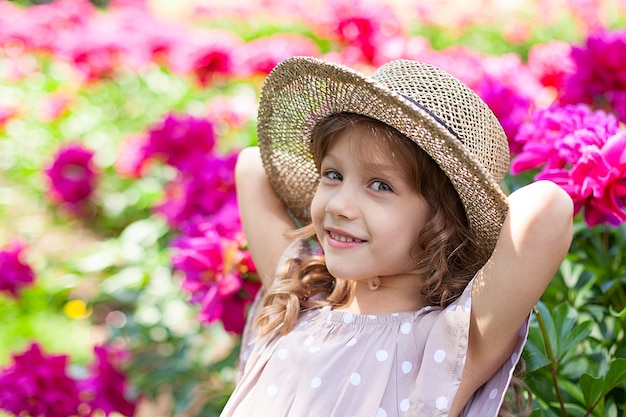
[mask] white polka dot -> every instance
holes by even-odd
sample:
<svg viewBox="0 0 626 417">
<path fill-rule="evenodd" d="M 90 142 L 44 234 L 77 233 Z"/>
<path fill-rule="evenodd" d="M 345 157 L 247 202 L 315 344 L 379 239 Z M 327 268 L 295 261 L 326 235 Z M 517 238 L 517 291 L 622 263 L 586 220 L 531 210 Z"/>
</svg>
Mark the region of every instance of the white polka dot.
<svg viewBox="0 0 626 417">
<path fill-rule="evenodd" d="M 356 373 L 353 373 L 350 378 L 350 383 L 355 386 L 359 385 L 361 381 L 361 377 L 360 374 Z"/>
<path fill-rule="evenodd" d="M 346 344 L 346 346 L 353 346 L 357 343 L 357 339 L 355 338 L 351 338 Z"/>
<path fill-rule="evenodd" d="M 382 362 L 387 360 L 389 355 L 385 350 L 379 350 L 376 352 L 376 356 L 377 360 Z"/>
<path fill-rule="evenodd" d="M 440 410 L 442 410 L 447 407 L 448 403 L 448 402 L 447 398 L 442 396 L 443 397 L 438 397 L 435 404 L 437 409 Z"/>
<path fill-rule="evenodd" d="M 515 365 L 517 362 L 518 357 L 518 353 L 517 352 L 513 352 L 510 359 L 511 363 L 511 364 Z"/>
<path fill-rule="evenodd" d="M 444 350 L 440 349 L 434 353 L 434 359 L 436 363 L 440 363 L 444 361 L 446 356 L 446 354 Z"/>
<path fill-rule="evenodd" d="M 278 387 L 275 385 L 269 385 L 267 389 L 267 394 L 270 396 L 275 396 L 278 392 Z"/>
<path fill-rule="evenodd" d="M 408 397 L 400 402 L 400 410 L 404 412 L 405 412 L 409 409 L 410 403 Z"/>
<path fill-rule="evenodd" d="M 403 323 L 400 329 L 400 331 L 404 334 L 409 334 L 411 331 L 411 327 L 412 329 L 411 323 L 406 322 L 408 323 Z"/>
<path fill-rule="evenodd" d="M 313 346 L 309 348 L 309 352 L 311 353 L 315 353 L 319 351 L 320 351 L 321 348 L 318 346 Z"/>
<path fill-rule="evenodd" d="M 347 324 L 352 323 L 354 319 L 354 315 L 349 313 L 346 313 L 343 318 L 343 322 Z"/>
<path fill-rule="evenodd" d="M 285 349 L 283 348 L 277 351 L 277 357 L 282 360 L 286 359 L 288 355 L 288 351 Z"/>
<path fill-rule="evenodd" d="M 495 399 L 498 394 L 498 390 L 496 389 L 492 389 L 489 394 L 489 399 Z"/>
<path fill-rule="evenodd" d="M 313 343 L 314 340 L 312 336 L 310 336 L 305 340 L 304 345 L 307 346 Z"/>
<path fill-rule="evenodd" d="M 404 374 L 408 374 L 412 369 L 413 367 L 412 363 L 408 361 L 404 361 L 401 366 L 402 371 Z"/>
<path fill-rule="evenodd" d="M 379 408 L 376 413 L 376 417 L 387 417 L 387 413 L 384 409 L 380 408 Z"/>
<path fill-rule="evenodd" d="M 399 315 L 399 313 L 392 313 L 393 318 L 394 317 L 398 317 Z"/>
<path fill-rule="evenodd" d="M 374 320 L 378 317 L 375 315 L 368 315 L 368 317 L 370 320 Z"/>
<path fill-rule="evenodd" d="M 454 312 L 456 309 L 456 304 L 452 304 L 450 305 L 443 311 L 448 312 Z"/>
<path fill-rule="evenodd" d="M 311 388 L 317 388 L 321 386 L 321 378 L 317 377 L 316 377 L 312 379 L 310 384 Z"/>
<path fill-rule="evenodd" d="M 469 310 L 471 308 L 471 304 L 472 300 L 470 296 L 466 301 L 464 305 L 465 309 Z"/>
</svg>

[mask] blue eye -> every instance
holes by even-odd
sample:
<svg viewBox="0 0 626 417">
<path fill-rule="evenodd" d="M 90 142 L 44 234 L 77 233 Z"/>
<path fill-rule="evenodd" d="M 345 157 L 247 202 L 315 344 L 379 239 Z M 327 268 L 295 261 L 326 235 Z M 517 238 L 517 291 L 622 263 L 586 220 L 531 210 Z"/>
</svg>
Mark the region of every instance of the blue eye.
<svg viewBox="0 0 626 417">
<path fill-rule="evenodd" d="M 324 173 L 324 175 L 325 177 L 331 180 L 341 181 L 342 179 L 342 175 L 338 172 L 333 170 L 329 170 Z"/>
<path fill-rule="evenodd" d="M 393 191 L 393 189 L 386 183 L 382 181 L 378 180 L 372 182 L 371 186 L 374 190 L 381 191 Z"/>
</svg>

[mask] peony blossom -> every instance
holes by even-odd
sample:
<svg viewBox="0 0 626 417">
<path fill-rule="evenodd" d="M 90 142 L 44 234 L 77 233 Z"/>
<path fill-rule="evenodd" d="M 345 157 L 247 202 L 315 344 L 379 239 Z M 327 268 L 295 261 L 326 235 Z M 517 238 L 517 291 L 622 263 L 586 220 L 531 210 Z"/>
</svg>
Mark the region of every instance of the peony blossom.
<svg viewBox="0 0 626 417">
<path fill-rule="evenodd" d="M 60 149 L 55 157 L 53 164 L 44 171 L 49 181 L 49 195 L 53 202 L 62 204 L 73 212 L 80 213 L 84 204 L 93 193 L 97 176 L 92 163 L 94 152 L 85 148 L 78 144 L 71 144 Z"/>
<path fill-rule="evenodd" d="M 252 300 L 259 287 L 258 283 L 250 279 L 256 271 L 249 254 L 244 248 L 244 242 L 240 224 L 239 215 L 235 202 L 231 200 L 215 215 L 208 217 L 194 217 L 194 224 L 188 224 L 184 235 L 179 236 L 173 243 L 175 253 L 171 260 L 173 268 L 183 275 L 183 289 L 191 294 L 191 303 L 200 304 L 199 319 L 203 324 L 211 324 L 218 320 L 222 320 L 225 330 L 237 333 L 242 333 L 245 319 L 245 310 Z"/>
<path fill-rule="evenodd" d="M 222 206 L 226 202 L 235 196 L 234 170 L 237 154 L 233 154 L 222 157 L 218 156 L 207 156 L 194 172 L 182 174 L 166 186 L 165 200 L 155 210 L 166 217 L 170 225 L 175 228 L 181 228 L 187 220 L 196 215 L 206 216 L 216 213 Z"/>
<path fill-rule="evenodd" d="M 204 158 L 213 151 L 216 139 L 212 122 L 206 119 L 185 115 L 168 114 L 162 122 L 150 129 L 147 140 L 142 150 L 142 159 L 144 163 L 149 159 L 159 160 L 183 172 L 193 172 L 204 163 Z"/>
<path fill-rule="evenodd" d="M 533 45 L 529 51 L 527 65 L 530 71 L 539 81 L 544 86 L 553 88 L 559 90 L 563 87 L 567 79 L 576 69 L 571 57 L 571 44 L 561 41 L 553 41 L 548 43 Z"/>
<path fill-rule="evenodd" d="M 194 74 L 200 85 L 205 87 L 220 77 L 231 76 L 237 73 L 234 57 L 234 51 L 241 47 L 243 42 L 234 33 L 218 30 L 190 33 L 190 37 L 171 51 L 170 58 L 170 67 L 176 72 L 185 74 L 190 73 Z"/>
<path fill-rule="evenodd" d="M 302 35 L 294 34 L 277 34 L 270 36 L 256 39 L 244 44 L 236 51 L 241 63 L 241 67 L 242 75 L 252 74 L 250 75 L 261 74 L 266 75 L 281 61 L 292 56 L 319 56 L 320 52 L 319 47 L 310 39 Z"/>
<path fill-rule="evenodd" d="M 560 98 L 561 103 L 570 104 L 582 102 L 598 108 L 613 107 L 617 105 L 619 109 L 619 117 L 621 121 L 626 121 L 626 115 L 623 111 L 623 100 L 621 96 L 626 90 L 626 62 L 623 58 L 626 54 L 626 30 L 612 32 L 600 31 L 588 37 L 585 45 L 572 47 L 571 58 L 575 65 L 575 72 L 567 79 Z"/>
<path fill-rule="evenodd" d="M 517 139 L 524 144 L 522 152 L 513 160 L 512 169 L 513 174 L 532 169 L 540 169 L 535 179 L 551 180 L 561 186 L 573 198 L 576 213 L 583 210 L 585 220 L 590 227 L 603 223 L 615 226 L 626 221 L 626 130 L 621 129 L 615 117 L 600 110 L 593 111 L 585 105 L 559 107 L 555 106 L 535 113 L 532 121 L 522 126 Z"/>
<path fill-rule="evenodd" d="M 0 370 L 0 408 L 17 416 L 65 417 L 78 415 L 80 401 L 78 388 L 75 380 L 68 376 L 66 372 L 68 359 L 66 355 L 53 356 L 44 354 L 37 343 L 33 343 L 24 353 L 13 356 L 13 364 L 6 368 Z"/>
<path fill-rule="evenodd" d="M 400 21 L 392 7 L 386 5 L 360 1 L 343 1 L 330 2 L 327 9 L 322 11 L 321 28 L 326 32 L 324 35 L 336 40 L 342 47 L 343 62 L 353 66 L 360 64 L 379 66 L 392 57 L 396 57 L 402 53 L 406 36 Z M 387 50 L 397 45 L 397 53 Z"/>
<path fill-rule="evenodd" d="M 127 417 L 135 416 L 136 404 L 127 399 L 128 386 L 125 375 L 118 370 L 123 354 L 108 347 L 104 346 L 95 346 L 94 351 L 96 358 L 90 369 L 90 376 L 85 380 L 79 383 L 81 391 L 81 398 L 87 402 L 91 411 L 90 415 L 97 415 L 98 409 L 107 416 L 117 413 Z"/>
<path fill-rule="evenodd" d="M 34 281 L 34 273 L 31 267 L 21 259 L 25 246 L 17 240 L 0 250 L 0 291 L 6 291 L 15 298 L 18 298 L 19 292 L 22 288 L 32 284 Z"/>
<path fill-rule="evenodd" d="M 529 117 L 532 100 L 514 89 L 506 85 L 495 78 L 486 76 L 476 87 L 478 95 L 483 99 L 493 112 L 500 122 L 507 136 L 511 153 L 514 154 L 521 152 L 522 145 L 515 141 L 519 128 Z"/>
</svg>

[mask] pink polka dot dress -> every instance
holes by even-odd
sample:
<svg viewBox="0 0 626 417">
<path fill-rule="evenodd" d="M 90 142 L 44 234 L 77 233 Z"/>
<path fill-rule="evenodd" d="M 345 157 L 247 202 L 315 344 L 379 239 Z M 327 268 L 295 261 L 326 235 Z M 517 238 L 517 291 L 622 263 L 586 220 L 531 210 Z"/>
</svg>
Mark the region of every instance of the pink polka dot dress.
<svg viewBox="0 0 626 417">
<path fill-rule="evenodd" d="M 330 306 L 308 311 L 301 315 L 295 328 L 287 335 L 270 340 L 256 338 L 249 326 L 242 342 L 241 366 L 238 384 L 221 415 L 227 417 L 269 416 L 274 417 L 394 417 L 398 416 L 447 417 L 460 381 L 467 348 L 471 302 L 471 282 L 460 298 L 445 309 L 437 307 L 426 307 L 416 312 L 407 312 L 385 315 L 358 315 L 331 310 Z M 527 323 L 520 329 L 518 342 L 512 355 L 485 385 L 474 394 L 461 415 L 465 417 L 496 417 L 527 336 Z"/>
</svg>

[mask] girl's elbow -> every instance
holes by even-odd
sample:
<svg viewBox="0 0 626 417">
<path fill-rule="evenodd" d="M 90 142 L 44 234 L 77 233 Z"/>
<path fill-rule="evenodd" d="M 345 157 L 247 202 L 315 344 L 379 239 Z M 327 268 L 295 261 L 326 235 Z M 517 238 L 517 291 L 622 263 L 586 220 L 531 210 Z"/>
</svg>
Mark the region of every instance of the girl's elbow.
<svg viewBox="0 0 626 417">
<path fill-rule="evenodd" d="M 568 193 L 555 183 L 548 181 L 540 181 L 539 185 L 542 189 L 541 196 L 543 200 L 543 206 L 539 216 L 543 218 L 541 222 L 541 227 L 545 227 L 546 232 L 551 230 L 555 245 L 559 243 L 566 252 L 569 248 L 573 235 L 573 224 L 574 206 L 573 201 Z"/>
</svg>

